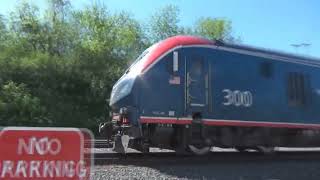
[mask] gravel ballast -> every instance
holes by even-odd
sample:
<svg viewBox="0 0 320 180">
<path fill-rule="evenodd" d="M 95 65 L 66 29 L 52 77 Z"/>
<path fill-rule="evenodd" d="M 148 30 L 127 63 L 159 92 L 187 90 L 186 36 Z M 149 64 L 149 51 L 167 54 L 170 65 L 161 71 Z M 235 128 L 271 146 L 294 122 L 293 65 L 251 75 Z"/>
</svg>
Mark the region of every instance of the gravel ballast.
<svg viewBox="0 0 320 180">
<path fill-rule="evenodd" d="M 146 179 L 195 179 L 204 180 L 208 179 L 219 180 L 302 180 L 306 179 L 311 180 L 320 180 L 320 161 L 310 161 L 306 162 L 299 160 L 300 161 L 276 162 L 250 162 L 252 161 L 240 163 L 238 162 L 215 163 L 198 164 L 192 165 L 192 162 L 183 165 L 165 164 L 148 166 L 136 165 L 103 165 L 95 166 L 92 172 L 91 179 L 95 179 L 99 180 L 106 179 Z"/>
</svg>

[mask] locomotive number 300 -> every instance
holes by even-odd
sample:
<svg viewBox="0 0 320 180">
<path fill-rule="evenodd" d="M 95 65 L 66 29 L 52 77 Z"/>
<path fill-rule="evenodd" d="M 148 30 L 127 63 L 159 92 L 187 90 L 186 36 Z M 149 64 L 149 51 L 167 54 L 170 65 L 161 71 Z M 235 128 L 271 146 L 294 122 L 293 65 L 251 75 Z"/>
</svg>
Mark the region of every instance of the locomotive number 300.
<svg viewBox="0 0 320 180">
<path fill-rule="evenodd" d="M 227 106 L 231 105 L 240 106 L 250 107 L 251 106 L 253 102 L 252 93 L 249 91 L 244 91 L 242 92 L 238 90 L 234 90 L 234 91 L 227 89 L 223 89 L 225 90 L 221 91 L 227 95 L 224 96 L 225 100 L 223 103 L 223 105 Z"/>
</svg>

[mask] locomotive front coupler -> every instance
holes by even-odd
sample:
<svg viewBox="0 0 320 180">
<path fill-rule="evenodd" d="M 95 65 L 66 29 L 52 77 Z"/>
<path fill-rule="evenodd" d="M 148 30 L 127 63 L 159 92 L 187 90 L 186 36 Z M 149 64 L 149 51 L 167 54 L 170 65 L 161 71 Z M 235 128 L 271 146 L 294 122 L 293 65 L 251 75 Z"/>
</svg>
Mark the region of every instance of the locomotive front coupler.
<svg viewBox="0 0 320 180">
<path fill-rule="evenodd" d="M 113 150 L 116 152 L 121 153 L 125 153 L 128 147 L 132 129 L 132 124 L 130 123 L 132 112 L 129 111 L 132 109 L 125 107 L 124 108 L 120 108 L 118 116 L 114 116 L 115 118 L 114 117 L 112 121 L 113 123 L 113 127 L 115 132 Z"/>
<path fill-rule="evenodd" d="M 106 122 L 99 125 L 99 131 L 102 136 L 113 141 L 113 150 L 119 153 L 125 153 L 126 150 L 131 143 L 128 142 L 137 138 L 141 138 L 141 132 L 139 127 L 136 123 L 138 114 L 136 108 L 132 107 L 124 107 L 119 109 L 120 110 L 116 113 L 114 112 L 110 114 L 111 118 Z"/>
<path fill-rule="evenodd" d="M 122 137 L 125 133 L 126 126 L 125 128 L 121 123 L 121 119 L 120 115 L 117 115 L 113 114 L 110 119 L 107 119 L 107 121 L 99 124 L 99 132 L 102 137 L 107 138 L 105 139 L 109 142 L 112 142 L 113 146 L 113 149 L 117 152 L 124 153 L 125 149 L 125 148 L 122 142 L 123 142 Z"/>
</svg>

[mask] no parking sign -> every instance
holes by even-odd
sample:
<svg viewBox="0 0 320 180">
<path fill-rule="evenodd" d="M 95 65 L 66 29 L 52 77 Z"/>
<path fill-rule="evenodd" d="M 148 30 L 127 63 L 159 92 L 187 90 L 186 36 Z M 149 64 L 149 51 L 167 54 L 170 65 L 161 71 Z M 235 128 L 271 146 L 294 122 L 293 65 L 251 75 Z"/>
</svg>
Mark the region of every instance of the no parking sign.
<svg viewBox="0 0 320 180">
<path fill-rule="evenodd" d="M 14 178 L 29 179 L 88 179 L 90 175 L 91 158 L 84 158 L 84 141 L 93 139 L 90 132 L 74 128 L 39 128 L 9 127 L 1 130 L 0 133 L 0 179 L 10 179 Z"/>
</svg>

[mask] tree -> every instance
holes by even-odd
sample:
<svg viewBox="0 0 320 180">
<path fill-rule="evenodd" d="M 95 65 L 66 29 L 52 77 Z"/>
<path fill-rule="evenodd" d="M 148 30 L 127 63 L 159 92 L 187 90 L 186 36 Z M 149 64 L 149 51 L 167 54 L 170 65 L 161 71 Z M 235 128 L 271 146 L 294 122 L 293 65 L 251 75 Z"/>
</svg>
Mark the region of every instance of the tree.
<svg viewBox="0 0 320 180">
<path fill-rule="evenodd" d="M 5 21 L 3 15 L 0 14 L 0 49 L 4 44 L 4 42 L 7 38 L 7 29 L 5 23 Z"/>
<path fill-rule="evenodd" d="M 75 13 L 75 21 L 80 23 L 77 24 L 77 29 L 79 29 L 81 42 L 80 41 L 81 47 L 93 53 L 101 55 L 105 57 L 113 57 L 122 59 L 131 58 L 142 51 L 146 47 L 143 41 L 144 33 L 138 21 L 132 18 L 132 15 L 125 12 L 115 13 L 117 14 L 111 14 L 106 7 L 102 5 L 98 6 L 94 4 L 83 10 L 79 11 Z"/>
<path fill-rule="evenodd" d="M 3 15 L 0 14 L 0 38 L 1 40 L 3 38 L 3 34 L 5 34 L 7 30 L 6 31 L 5 21 Z"/>
<path fill-rule="evenodd" d="M 70 14 L 70 10 L 71 6 L 70 0 L 47 0 L 49 5 L 47 12 L 50 18 L 50 20 L 53 24 L 57 22 L 65 22 Z"/>
<path fill-rule="evenodd" d="M 39 43 L 41 32 L 41 27 L 38 17 L 39 9 L 35 5 L 31 4 L 26 1 L 23 1 L 17 6 L 15 11 L 11 13 L 10 22 L 10 30 L 15 33 L 15 34 L 20 40 L 24 40 L 25 43 L 31 46 L 33 50 L 37 50 L 41 48 L 42 45 L 40 41 Z"/>
<path fill-rule="evenodd" d="M 231 22 L 227 20 L 223 19 L 221 19 L 208 17 L 206 18 L 202 18 L 197 21 L 195 28 L 195 33 L 200 36 L 213 40 L 220 40 L 229 41 L 233 39 L 231 36 Z"/>
<path fill-rule="evenodd" d="M 15 126 L 19 125 L 26 126 L 45 126 L 50 125 L 50 121 L 45 118 L 45 108 L 41 106 L 39 98 L 32 96 L 24 84 L 18 84 L 11 81 L 1 86 L 0 92 L 0 117 L 1 125 L 10 126 Z"/>
<path fill-rule="evenodd" d="M 69 0 L 47 0 L 49 7 L 46 11 L 45 33 L 46 37 L 47 45 L 47 51 L 52 55 L 61 55 L 71 51 L 75 45 L 78 34 L 78 31 L 74 28 L 70 22 L 71 16 L 72 14 L 71 9 L 71 5 Z"/>
<path fill-rule="evenodd" d="M 100 6 L 92 5 L 87 7 L 83 10 L 75 12 L 75 18 L 78 23 L 77 25 L 80 32 L 81 43 L 81 47 L 90 51 L 93 53 L 98 54 L 108 55 L 112 51 L 113 45 L 117 39 L 113 35 L 115 31 L 113 24 L 113 20 L 110 15 L 105 6 Z"/>
<path fill-rule="evenodd" d="M 156 42 L 167 38 L 172 36 L 177 35 L 182 33 L 182 29 L 180 28 L 178 24 L 180 20 L 179 17 L 179 8 L 176 6 L 172 5 L 168 5 L 158 10 L 157 11 L 156 13 L 151 16 L 150 27 L 150 38 L 152 42 Z"/>
</svg>

